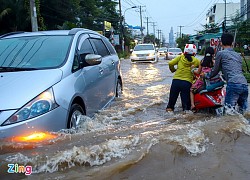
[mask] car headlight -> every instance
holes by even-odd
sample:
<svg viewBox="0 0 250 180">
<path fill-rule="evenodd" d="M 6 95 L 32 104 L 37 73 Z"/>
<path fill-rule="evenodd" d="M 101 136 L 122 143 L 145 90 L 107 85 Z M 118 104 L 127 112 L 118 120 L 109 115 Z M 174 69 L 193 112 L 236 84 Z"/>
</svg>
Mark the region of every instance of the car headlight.
<svg viewBox="0 0 250 180">
<path fill-rule="evenodd" d="M 7 125 L 23 121 L 39 116 L 48 112 L 58 107 L 58 105 L 55 101 L 53 92 L 52 88 L 49 89 L 43 92 L 39 95 L 24 106 L 19 110 L 3 123 L 3 125 Z"/>
<path fill-rule="evenodd" d="M 155 56 L 155 53 L 150 53 L 149 56 Z"/>
<path fill-rule="evenodd" d="M 137 55 L 134 53 L 131 54 L 132 57 L 136 57 Z"/>
</svg>

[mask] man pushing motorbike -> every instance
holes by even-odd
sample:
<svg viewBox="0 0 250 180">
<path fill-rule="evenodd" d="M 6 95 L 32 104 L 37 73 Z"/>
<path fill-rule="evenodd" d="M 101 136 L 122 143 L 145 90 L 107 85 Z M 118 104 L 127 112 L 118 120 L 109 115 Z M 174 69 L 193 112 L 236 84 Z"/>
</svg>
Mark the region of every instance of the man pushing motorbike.
<svg viewBox="0 0 250 180">
<path fill-rule="evenodd" d="M 228 114 L 235 113 L 233 112 L 237 111 L 242 114 L 247 110 L 248 104 L 247 100 L 248 98 L 248 86 L 247 81 L 243 74 L 242 65 L 242 59 L 240 55 L 233 50 L 232 46 L 234 39 L 233 35 L 232 35 L 228 33 L 223 33 L 221 37 L 221 45 L 223 50 L 218 52 L 216 54 L 214 67 L 210 73 L 205 74 L 205 79 L 209 79 L 217 75 L 219 72 L 221 70 L 227 83 L 226 91 L 225 104 L 225 113 Z"/>
</svg>

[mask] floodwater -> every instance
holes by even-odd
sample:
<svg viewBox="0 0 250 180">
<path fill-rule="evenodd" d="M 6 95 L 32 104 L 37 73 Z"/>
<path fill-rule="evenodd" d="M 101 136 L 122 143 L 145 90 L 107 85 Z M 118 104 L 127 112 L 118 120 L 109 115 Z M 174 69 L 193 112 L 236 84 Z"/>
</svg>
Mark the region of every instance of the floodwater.
<svg viewBox="0 0 250 180">
<path fill-rule="evenodd" d="M 250 180 L 250 127 L 247 120 L 250 115 L 233 115 L 218 116 L 206 113 L 183 114 L 180 101 L 177 102 L 176 112 L 168 115 L 165 110 L 168 99 L 170 86 L 173 74 L 169 71 L 167 61 L 163 59 L 154 64 L 143 63 L 131 64 L 129 60 L 122 60 L 121 63 L 124 85 L 123 97 L 117 99 L 107 108 L 99 112 L 92 118 L 85 118 L 85 121 L 77 131 L 63 131 L 52 135 L 56 136 L 50 140 L 38 142 L 0 142 L 0 179 L 78 179 L 92 180 L 107 179 L 137 180 L 139 179 L 150 180 L 154 179 L 161 180 L 171 179 L 176 180 L 186 179 L 191 180 L 236 180 Z M 25 167 L 32 166 L 32 175 L 26 175 L 22 173 L 7 173 L 8 164 L 12 164 Z M 31 169 L 26 169 L 27 174 Z"/>
</svg>

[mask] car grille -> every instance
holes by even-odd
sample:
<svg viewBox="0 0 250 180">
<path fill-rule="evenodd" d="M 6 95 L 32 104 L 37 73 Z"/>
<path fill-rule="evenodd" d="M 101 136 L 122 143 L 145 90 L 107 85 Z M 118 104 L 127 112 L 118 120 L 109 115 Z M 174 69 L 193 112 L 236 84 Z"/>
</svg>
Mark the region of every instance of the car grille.
<svg viewBox="0 0 250 180">
<path fill-rule="evenodd" d="M 137 54 L 137 57 L 142 57 L 149 56 L 149 54 Z"/>
</svg>

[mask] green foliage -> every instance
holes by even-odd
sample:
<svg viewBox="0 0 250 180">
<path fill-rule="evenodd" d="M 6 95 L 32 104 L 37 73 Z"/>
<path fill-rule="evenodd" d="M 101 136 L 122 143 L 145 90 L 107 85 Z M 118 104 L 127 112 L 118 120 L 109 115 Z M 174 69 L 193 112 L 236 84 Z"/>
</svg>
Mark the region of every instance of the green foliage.
<svg viewBox="0 0 250 180">
<path fill-rule="evenodd" d="M 244 75 L 246 78 L 249 84 L 250 82 L 250 72 L 248 72 L 248 68 L 250 68 L 250 58 L 248 55 L 247 57 L 243 57 L 243 65 L 242 63 Z"/>
<path fill-rule="evenodd" d="M 210 24 L 201 25 L 203 26 L 203 30 L 201 31 L 198 32 L 202 34 L 211 33 L 218 33 L 220 30 L 219 26 L 217 25 L 219 24 L 212 23 Z"/>
<path fill-rule="evenodd" d="M 199 51 L 199 55 L 204 55 L 205 54 L 206 46 L 203 46 L 200 52 Z"/>
<path fill-rule="evenodd" d="M 146 35 L 144 38 L 144 43 L 154 43 L 155 41 L 155 36 L 153 35 Z"/>
<path fill-rule="evenodd" d="M 244 20 L 246 21 L 241 21 L 242 15 L 238 13 L 234 18 L 232 18 L 233 25 L 230 30 L 231 32 L 236 34 L 236 45 L 239 47 L 243 47 L 243 45 L 248 44 L 250 44 L 250 19 Z"/>
<path fill-rule="evenodd" d="M 243 22 L 238 23 L 238 27 L 236 39 L 236 43 L 241 47 L 245 44 L 250 44 L 250 19 L 247 20 Z"/>
<path fill-rule="evenodd" d="M 107 21 L 111 22 L 114 29 L 118 30 L 119 14 L 116 9 L 117 5 L 117 2 L 110 0 L 35 0 L 38 23 L 39 30 L 66 29 L 70 29 L 74 27 L 79 27 L 91 29 L 97 31 L 103 30 L 103 22 Z M 29 0 L 1 0 L 0 7 L 0 34 L 1 34 L 13 31 L 31 31 L 30 8 Z"/>
<path fill-rule="evenodd" d="M 0 7 L 0 34 L 9 32 L 14 31 L 23 31 L 28 30 L 31 28 L 29 14 L 27 10 L 28 7 L 26 5 L 26 0 L 1 0 Z"/>
<path fill-rule="evenodd" d="M 185 45 L 189 43 L 189 36 L 184 34 L 183 35 L 183 36 L 176 39 L 176 43 L 179 45 L 177 46 L 183 50 L 185 46 Z"/>
<path fill-rule="evenodd" d="M 118 52 L 118 57 L 121 58 L 128 59 L 130 57 L 130 53 L 128 52 Z"/>
</svg>

